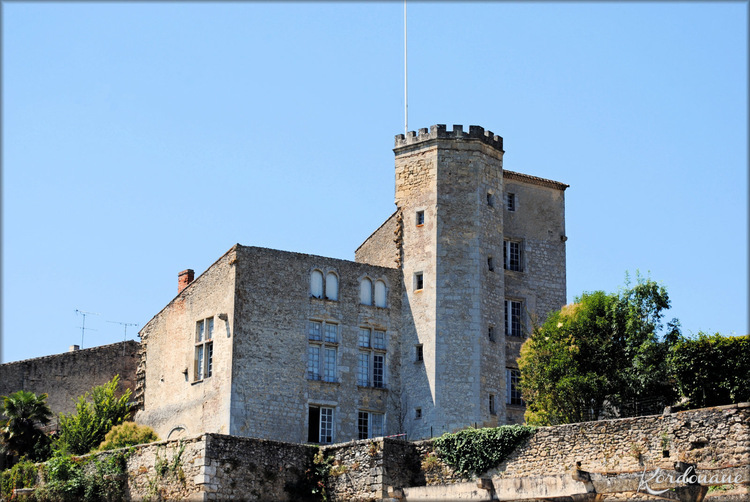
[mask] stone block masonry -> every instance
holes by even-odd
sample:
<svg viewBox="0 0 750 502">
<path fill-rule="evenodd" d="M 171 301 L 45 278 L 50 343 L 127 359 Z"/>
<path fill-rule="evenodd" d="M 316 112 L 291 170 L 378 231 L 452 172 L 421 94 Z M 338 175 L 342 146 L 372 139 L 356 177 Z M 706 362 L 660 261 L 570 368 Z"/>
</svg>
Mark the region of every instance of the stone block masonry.
<svg viewBox="0 0 750 502">
<path fill-rule="evenodd" d="M 19 390 L 25 390 L 37 394 L 48 393 L 47 403 L 55 416 L 61 413 L 68 414 L 74 412 L 77 398 L 89 391 L 95 386 L 101 385 L 112 379 L 115 374 L 120 374 L 120 394 L 127 389 L 135 390 L 136 368 L 140 344 L 135 341 L 127 341 L 118 343 L 4 364 L 0 365 L 0 396 L 5 396 Z"/>
<path fill-rule="evenodd" d="M 472 480 L 460 477 L 434 455 L 432 440 L 409 442 L 391 438 L 379 438 L 325 446 L 320 449 L 332 466 L 323 480 L 330 501 L 383 500 L 394 497 L 406 500 L 434 500 L 439 497 L 493 500 L 551 499 L 563 493 L 581 500 L 614 501 L 632 499 L 641 472 L 659 467 L 672 473 L 676 462 L 693 465 L 705 481 L 701 485 L 719 485 L 722 473 L 740 476 L 738 500 L 746 500 L 750 483 L 750 403 L 663 415 L 582 423 L 542 428 L 498 467 Z M 132 448 L 127 460 L 126 496 L 128 500 L 316 500 L 311 491 L 316 478 L 309 474 L 321 465 L 315 463 L 316 446 L 215 434 L 204 434 L 190 438 L 153 443 Z"/>
</svg>

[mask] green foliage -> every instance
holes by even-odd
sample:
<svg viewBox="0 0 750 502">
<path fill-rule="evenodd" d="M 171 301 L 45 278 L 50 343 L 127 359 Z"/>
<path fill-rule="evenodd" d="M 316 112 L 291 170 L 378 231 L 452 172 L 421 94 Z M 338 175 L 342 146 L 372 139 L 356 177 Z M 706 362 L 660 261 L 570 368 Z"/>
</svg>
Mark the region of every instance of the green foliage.
<svg viewBox="0 0 750 502">
<path fill-rule="evenodd" d="M 126 453 L 118 452 L 102 458 L 89 458 L 84 460 L 66 455 L 56 455 L 47 464 L 45 470 L 46 484 L 35 491 L 34 498 L 39 502 L 66 501 L 104 502 L 125 500 L 125 482 L 124 478 L 126 463 Z"/>
<path fill-rule="evenodd" d="M 730 337 L 722 336 L 718 334 L 709 335 L 700 332 L 696 339 L 681 338 L 670 350 L 670 368 L 680 394 L 688 398 L 691 407 L 703 407 L 750 401 L 750 335 Z"/>
<path fill-rule="evenodd" d="M 12 468 L 0 472 L 0 494 L 3 499 L 10 499 L 15 488 L 29 488 L 35 486 L 38 468 L 33 462 L 26 460 L 15 464 Z"/>
<path fill-rule="evenodd" d="M 105 439 L 100 445 L 98 449 L 102 451 L 115 449 L 158 441 L 158 437 L 151 427 L 139 425 L 133 422 L 125 422 L 115 426 L 106 434 Z"/>
<path fill-rule="evenodd" d="M 49 457 L 49 438 L 41 431 L 41 426 L 48 424 L 53 414 L 46 402 L 47 394 L 37 395 L 31 392 L 21 390 L 7 396 L 2 396 L 2 407 L 0 411 L 6 419 L 0 422 L 0 435 L 6 449 L 18 457 L 27 457 L 35 461 L 42 461 Z"/>
<path fill-rule="evenodd" d="M 662 311 L 670 307 L 666 289 L 651 280 L 646 280 L 638 276 L 636 285 L 622 290 L 619 294 L 607 294 L 601 291 L 583 294 L 572 304 L 550 314 L 542 326 L 535 329 L 522 348 L 520 362 L 522 393 L 527 405 L 526 422 L 537 425 L 550 425 L 595 420 L 614 405 L 623 413 L 625 403 L 658 399 L 671 403 L 675 394 L 668 378 L 667 355 L 670 347 L 679 336 L 678 322 L 674 319 L 667 327 L 667 333 L 660 339 Z"/>
<path fill-rule="evenodd" d="M 81 396 L 76 404 L 76 413 L 69 415 L 60 415 L 60 428 L 57 448 L 61 451 L 76 454 L 86 454 L 104 441 L 106 433 L 114 426 L 122 423 L 130 416 L 130 408 L 129 401 L 131 394 L 130 388 L 118 399 L 115 394 L 120 380 L 117 374 L 112 380 L 101 386 L 94 387 L 91 392 Z"/>
<path fill-rule="evenodd" d="M 498 465 L 522 443 L 534 434 L 536 429 L 530 426 L 514 425 L 507 425 L 495 428 L 468 429 L 454 433 L 447 433 L 434 440 L 434 444 L 439 457 L 459 474 L 463 476 L 468 476 L 483 473 Z"/>
<path fill-rule="evenodd" d="M 326 479 L 331 474 L 332 464 L 332 458 L 325 455 L 321 449 L 316 447 L 314 454 L 310 453 L 308 460 L 310 467 L 305 470 L 302 474 L 296 477 L 297 481 L 285 483 L 284 489 L 291 500 L 316 502 L 328 500 L 328 495 L 326 489 Z"/>
</svg>

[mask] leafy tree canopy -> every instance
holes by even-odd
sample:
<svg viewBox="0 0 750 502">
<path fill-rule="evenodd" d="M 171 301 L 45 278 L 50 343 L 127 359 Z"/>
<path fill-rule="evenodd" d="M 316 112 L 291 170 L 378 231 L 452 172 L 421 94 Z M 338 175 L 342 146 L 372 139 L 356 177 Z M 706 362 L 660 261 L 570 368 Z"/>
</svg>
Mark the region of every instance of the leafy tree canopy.
<svg viewBox="0 0 750 502">
<path fill-rule="evenodd" d="M 80 455 L 87 453 L 102 443 L 107 433 L 114 426 L 123 423 L 130 415 L 130 401 L 131 392 L 129 388 L 120 398 L 116 397 L 116 392 L 119 382 L 119 375 L 116 375 L 112 380 L 103 385 L 94 387 L 91 392 L 79 397 L 74 414 L 67 415 L 61 414 L 60 421 L 59 438 L 56 446 L 58 450 Z"/>
<path fill-rule="evenodd" d="M 2 406 L 0 410 L 6 419 L 0 422 L 0 435 L 7 450 L 19 457 L 25 456 L 34 461 L 40 461 L 45 459 L 48 452 L 49 442 L 41 427 L 51 422 L 52 413 L 46 402 L 47 394 L 38 395 L 24 390 L 20 390 L 12 394 L 2 397 Z"/>
<path fill-rule="evenodd" d="M 577 422 L 596 419 L 615 408 L 622 412 L 629 403 L 656 399 L 670 405 L 675 393 L 668 381 L 667 355 L 669 347 L 679 338 L 679 325 L 675 319 L 668 324 L 666 333 L 661 337 L 663 311 L 670 307 L 667 290 L 654 281 L 637 276 L 637 282 L 632 288 L 626 281 L 626 287 L 616 294 L 608 294 L 602 291 L 583 294 L 573 303 L 549 315 L 542 327 L 535 328 L 531 336 L 523 345 L 519 362 L 522 392 L 527 405 L 526 419 L 529 424 L 546 425 Z"/>
<path fill-rule="evenodd" d="M 689 399 L 689 407 L 702 407 L 750 401 L 750 335 L 726 337 L 719 334 L 709 335 L 700 332 L 695 339 L 681 338 L 671 348 L 669 359 L 670 372 L 681 395 Z"/>
</svg>

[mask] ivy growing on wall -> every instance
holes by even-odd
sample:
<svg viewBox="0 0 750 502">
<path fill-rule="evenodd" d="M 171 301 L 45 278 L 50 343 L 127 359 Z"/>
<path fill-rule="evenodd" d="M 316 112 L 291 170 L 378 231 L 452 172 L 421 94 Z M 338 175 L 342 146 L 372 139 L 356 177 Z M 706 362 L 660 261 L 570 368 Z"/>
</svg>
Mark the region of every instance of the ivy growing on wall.
<svg viewBox="0 0 750 502">
<path fill-rule="evenodd" d="M 517 425 L 507 425 L 495 428 L 468 429 L 455 433 L 447 433 L 434 440 L 434 445 L 440 459 L 450 466 L 459 474 L 463 476 L 469 476 L 483 473 L 498 465 L 522 443 L 535 433 L 536 427 Z"/>
</svg>

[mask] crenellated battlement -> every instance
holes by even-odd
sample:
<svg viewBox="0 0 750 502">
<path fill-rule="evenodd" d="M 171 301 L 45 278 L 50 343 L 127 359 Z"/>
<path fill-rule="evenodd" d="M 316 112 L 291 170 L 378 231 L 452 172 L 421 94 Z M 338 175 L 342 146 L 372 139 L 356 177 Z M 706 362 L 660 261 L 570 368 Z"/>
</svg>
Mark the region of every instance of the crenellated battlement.
<svg viewBox="0 0 750 502">
<path fill-rule="evenodd" d="M 436 139 L 461 140 L 478 140 L 502 152 L 503 150 L 503 138 L 482 127 L 474 125 L 469 126 L 468 133 L 463 131 L 463 126 L 454 124 L 452 130 L 448 131 L 445 124 L 432 125 L 429 129 L 425 128 L 419 129 L 418 134 L 414 131 L 409 131 L 405 134 L 400 134 L 395 136 L 395 148 L 417 144 L 426 141 Z"/>
</svg>

